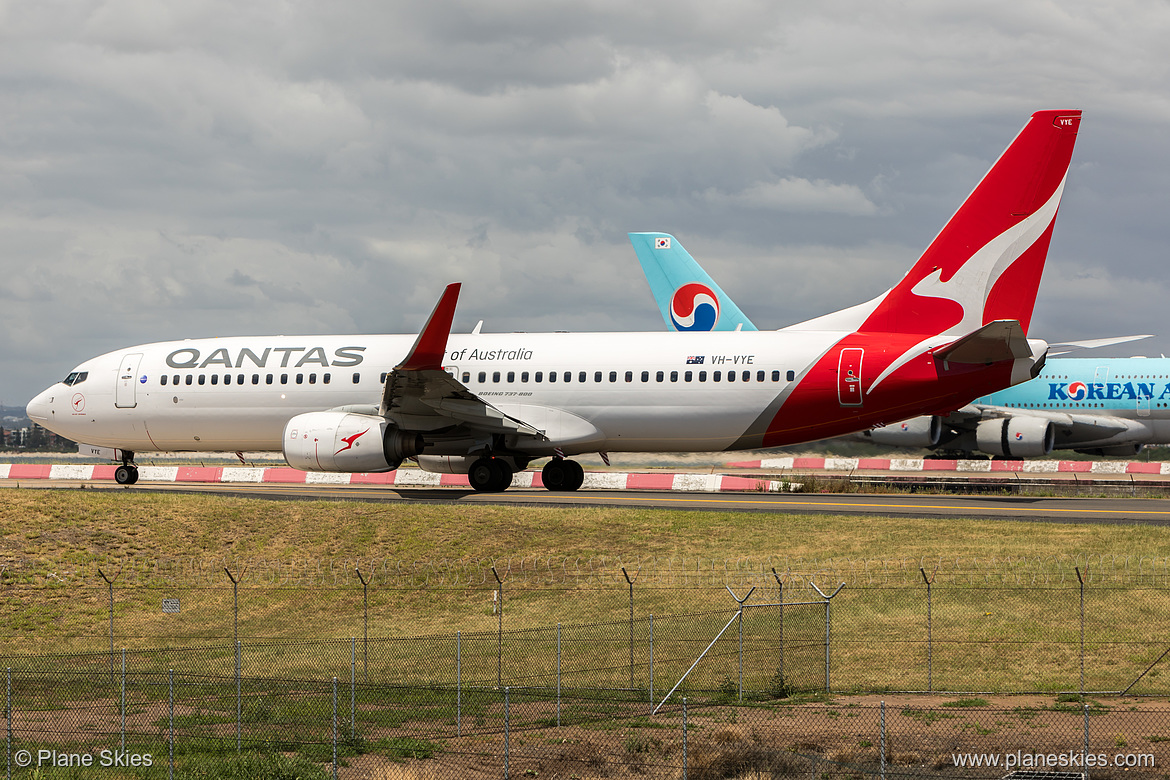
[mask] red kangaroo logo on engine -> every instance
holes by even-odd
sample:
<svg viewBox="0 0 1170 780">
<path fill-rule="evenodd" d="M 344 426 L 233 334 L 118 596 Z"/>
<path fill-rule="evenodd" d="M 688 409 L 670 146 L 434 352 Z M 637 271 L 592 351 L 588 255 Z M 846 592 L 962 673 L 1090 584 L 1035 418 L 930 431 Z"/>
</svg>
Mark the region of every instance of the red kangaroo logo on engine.
<svg viewBox="0 0 1170 780">
<path fill-rule="evenodd" d="M 343 437 L 342 441 L 346 442 L 346 446 L 338 450 L 335 455 L 339 454 L 353 447 L 357 439 L 358 439 L 369 431 L 369 427 L 361 432 L 347 437 Z"/>
</svg>

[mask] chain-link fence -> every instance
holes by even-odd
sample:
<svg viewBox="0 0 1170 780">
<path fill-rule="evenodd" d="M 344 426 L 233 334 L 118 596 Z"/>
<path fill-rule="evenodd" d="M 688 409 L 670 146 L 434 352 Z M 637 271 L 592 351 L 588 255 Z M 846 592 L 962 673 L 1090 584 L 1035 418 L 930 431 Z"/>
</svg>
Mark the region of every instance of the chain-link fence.
<svg viewBox="0 0 1170 780">
<path fill-rule="evenodd" d="M 371 761 L 426 757 L 420 777 L 579 776 L 717 777 L 1004 776 L 1011 770 L 1091 771 L 1091 777 L 1155 776 L 1170 738 L 1170 707 L 1152 697 L 1170 694 L 1170 582 L 1158 561 L 1126 558 L 1079 560 L 1065 573 L 1052 561 L 999 561 L 977 569 L 846 562 L 802 572 L 744 561 L 673 570 L 654 563 L 591 562 L 586 567 L 526 558 L 514 563 L 394 565 L 268 567 L 230 560 L 227 566 L 117 566 L 48 573 L 21 564 L 4 570 L 0 608 L 0 668 L 8 668 L 8 772 L 27 771 L 15 760 L 22 749 L 45 769 L 59 756 L 152 755 L 152 766 L 126 776 L 163 776 L 172 770 L 198 777 L 211 759 L 305 760 L 301 770 L 380 778 Z M 1004 705 L 992 693 L 1018 694 Z"/>
</svg>

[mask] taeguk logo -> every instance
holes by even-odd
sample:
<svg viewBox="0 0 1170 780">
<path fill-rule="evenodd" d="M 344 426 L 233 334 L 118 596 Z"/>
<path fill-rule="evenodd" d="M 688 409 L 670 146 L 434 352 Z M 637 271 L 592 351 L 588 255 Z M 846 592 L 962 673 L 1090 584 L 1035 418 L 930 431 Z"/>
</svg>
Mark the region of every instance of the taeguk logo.
<svg viewBox="0 0 1170 780">
<path fill-rule="evenodd" d="M 720 309 L 718 298 L 709 287 L 698 283 L 688 283 L 678 288 L 672 296 L 670 310 L 671 320 L 678 331 L 710 331 L 714 329 L 719 319 Z"/>
<path fill-rule="evenodd" d="M 1087 387 L 1083 382 L 1077 381 L 1069 384 L 1067 392 L 1068 397 L 1072 400 L 1083 400 L 1087 394 Z"/>
</svg>

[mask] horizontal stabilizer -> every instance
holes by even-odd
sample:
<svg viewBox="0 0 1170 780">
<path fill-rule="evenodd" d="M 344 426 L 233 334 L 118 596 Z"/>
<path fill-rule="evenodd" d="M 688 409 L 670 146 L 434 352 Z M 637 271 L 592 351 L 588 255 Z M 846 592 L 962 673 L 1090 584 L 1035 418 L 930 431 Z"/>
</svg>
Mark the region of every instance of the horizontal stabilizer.
<svg viewBox="0 0 1170 780">
<path fill-rule="evenodd" d="M 1065 354 L 1076 349 L 1091 349 L 1115 345 L 1150 338 L 1152 334 L 1113 337 L 1050 344 L 1050 356 Z"/>
<path fill-rule="evenodd" d="M 1019 322 L 1015 320 L 996 320 L 961 338 L 954 342 L 935 351 L 935 358 L 942 361 L 969 364 L 987 364 L 1002 361 L 1032 357 L 1032 350 Z"/>
</svg>

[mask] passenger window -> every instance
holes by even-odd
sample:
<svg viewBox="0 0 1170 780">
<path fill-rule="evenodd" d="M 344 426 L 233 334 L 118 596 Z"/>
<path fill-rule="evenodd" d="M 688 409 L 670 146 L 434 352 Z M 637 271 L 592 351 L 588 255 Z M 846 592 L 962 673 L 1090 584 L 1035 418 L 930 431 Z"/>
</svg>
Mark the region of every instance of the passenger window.
<svg viewBox="0 0 1170 780">
<path fill-rule="evenodd" d="M 193 382 L 193 375 L 187 375 L 185 379 L 185 384 L 190 386 Z"/>
<path fill-rule="evenodd" d="M 684 382 L 692 382 L 693 373 L 690 369 L 684 372 Z"/>
<path fill-rule="evenodd" d="M 172 380 L 172 384 L 176 386 L 180 384 L 180 376 L 178 375 L 173 375 Z"/>
<path fill-rule="evenodd" d="M 462 377 L 462 382 L 465 384 L 469 383 L 471 377 L 470 372 L 463 372 Z"/>
<path fill-rule="evenodd" d="M 578 381 L 582 383 L 587 382 L 587 372 L 581 371 L 578 376 Z"/>
<path fill-rule="evenodd" d="M 616 371 L 611 371 L 609 374 L 609 382 L 613 383 L 617 382 L 618 375 Z"/>
<path fill-rule="evenodd" d="M 642 371 L 641 374 L 641 381 L 644 382 L 648 382 L 649 380 L 649 372 L 647 371 Z"/>
<path fill-rule="evenodd" d="M 296 373 L 296 384 L 303 384 L 304 380 L 304 376 L 302 373 L 298 373 L 297 375 Z"/>
<path fill-rule="evenodd" d="M 656 372 L 656 381 L 659 382 L 663 382 L 664 380 L 664 373 L 663 371 L 660 371 Z"/>
<path fill-rule="evenodd" d="M 198 380 L 198 384 L 200 385 L 204 385 L 206 379 L 205 375 L 199 375 Z"/>
<path fill-rule="evenodd" d="M 712 381 L 717 382 L 721 381 L 721 377 L 722 371 L 712 371 Z"/>
<path fill-rule="evenodd" d="M 388 373 L 386 372 L 382 372 L 380 378 L 380 382 L 381 384 L 385 384 Z"/>
<path fill-rule="evenodd" d="M 572 381 L 571 380 L 572 375 L 570 371 L 565 371 L 563 377 L 563 381 L 567 383 Z"/>
<path fill-rule="evenodd" d="M 750 381 L 751 372 L 747 370 L 744 370 L 741 377 L 742 381 L 746 382 Z"/>
<path fill-rule="evenodd" d="M 492 373 L 492 383 L 499 383 L 501 378 L 501 374 L 498 370 Z"/>
<path fill-rule="evenodd" d="M 765 371 L 760 369 L 757 373 L 757 377 L 756 382 L 765 382 Z"/>
<path fill-rule="evenodd" d="M 795 372 L 794 370 L 790 370 L 788 371 L 787 372 L 787 381 L 791 382 L 795 380 Z"/>
<path fill-rule="evenodd" d="M 628 371 L 626 372 L 625 373 L 625 382 L 629 383 L 633 381 L 633 373 L 632 371 Z"/>
<path fill-rule="evenodd" d="M 523 383 L 527 383 L 530 378 L 530 372 L 525 371 L 520 374 L 522 384 Z"/>
<path fill-rule="evenodd" d="M 252 384 L 257 386 L 260 382 L 260 375 L 258 374 L 253 374 L 252 377 Z"/>
<path fill-rule="evenodd" d="M 594 382 L 598 383 L 602 382 L 603 376 L 603 372 L 597 371 L 594 375 Z"/>
<path fill-rule="evenodd" d="M 548 372 L 548 381 L 551 383 L 555 383 L 557 380 L 557 373 L 552 371 Z"/>
<path fill-rule="evenodd" d="M 218 375 L 211 375 L 211 384 L 213 385 L 217 385 L 218 383 Z"/>
<path fill-rule="evenodd" d="M 265 381 L 267 385 L 273 384 L 274 376 L 271 374 L 266 374 Z M 355 380 L 354 378 L 355 384 L 357 381 L 357 376 L 359 375 L 355 374 Z"/>
<path fill-rule="evenodd" d="M 507 383 L 511 383 L 515 382 L 515 371 L 509 371 L 507 375 Z"/>
<path fill-rule="evenodd" d="M 240 374 L 238 375 L 237 376 L 237 384 L 241 385 L 245 383 L 245 375 L 241 374 Z"/>
<path fill-rule="evenodd" d="M 543 379 L 543 372 L 537 371 L 539 372 L 535 372 L 534 379 L 535 383 L 542 383 Z"/>
<path fill-rule="evenodd" d="M 678 381 L 679 375 L 678 371 L 671 371 L 670 380 L 672 383 Z"/>
<path fill-rule="evenodd" d="M 477 379 L 479 383 L 486 383 L 486 372 L 480 371 L 478 375 Z"/>
<path fill-rule="evenodd" d="M 704 371 L 698 371 L 698 378 L 699 382 L 705 382 L 707 379 L 707 373 L 704 369 Z"/>
<path fill-rule="evenodd" d="M 736 371 L 729 371 L 727 375 L 727 381 L 732 382 L 736 381 Z"/>
<path fill-rule="evenodd" d="M 773 370 L 772 373 L 771 379 L 774 383 L 780 381 L 780 370 Z"/>
<path fill-rule="evenodd" d="M 282 373 L 280 376 L 280 384 L 285 386 L 288 382 L 288 374 Z"/>
<path fill-rule="evenodd" d="M 166 385 L 167 385 L 168 380 L 168 376 L 166 375 L 161 375 L 160 379 L 161 385 L 165 386 Z"/>
<path fill-rule="evenodd" d="M 314 373 L 310 373 L 309 376 L 309 384 L 315 384 L 316 382 L 317 375 Z"/>
<path fill-rule="evenodd" d="M 224 385 L 228 385 L 232 384 L 232 378 L 230 374 L 226 374 L 224 377 Z"/>
</svg>

